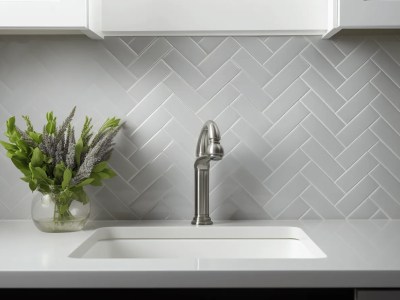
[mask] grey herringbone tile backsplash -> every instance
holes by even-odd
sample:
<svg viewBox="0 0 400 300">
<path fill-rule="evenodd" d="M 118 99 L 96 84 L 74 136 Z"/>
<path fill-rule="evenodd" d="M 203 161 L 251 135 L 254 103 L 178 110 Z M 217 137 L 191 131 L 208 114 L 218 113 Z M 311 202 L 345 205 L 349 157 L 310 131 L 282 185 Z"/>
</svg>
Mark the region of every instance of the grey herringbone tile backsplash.
<svg viewBox="0 0 400 300">
<path fill-rule="evenodd" d="M 52 110 L 63 119 L 74 105 L 78 105 L 78 122 L 87 114 L 100 122 L 107 116 L 116 115 L 126 120 L 126 125 L 119 137 L 111 163 L 119 175 L 101 188 L 91 189 L 93 208 L 92 219 L 190 219 L 193 214 L 193 174 L 194 150 L 201 125 L 208 119 L 216 120 L 223 134 L 222 143 L 226 152 L 224 159 L 213 165 L 211 175 L 211 210 L 213 219 L 363 219 L 376 218 L 399 219 L 400 213 L 400 37 L 356 37 L 352 36 L 324 42 L 318 37 L 174 37 L 163 38 L 143 37 L 108 38 L 102 42 L 79 37 L 0 37 L 0 131 L 4 131 L 5 120 L 11 115 L 30 114 L 38 126 L 44 122 L 44 112 Z M 31 193 L 2 151 L 0 155 L 0 219 L 29 218 Z"/>
</svg>

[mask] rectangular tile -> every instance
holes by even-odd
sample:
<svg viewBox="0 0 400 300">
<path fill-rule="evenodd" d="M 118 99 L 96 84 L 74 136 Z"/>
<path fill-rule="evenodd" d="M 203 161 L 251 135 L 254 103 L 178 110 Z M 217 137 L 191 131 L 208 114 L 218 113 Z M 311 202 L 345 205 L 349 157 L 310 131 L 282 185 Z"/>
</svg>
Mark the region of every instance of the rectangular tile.
<svg viewBox="0 0 400 300">
<path fill-rule="evenodd" d="M 301 100 L 302 102 L 313 114 L 316 117 L 334 134 L 338 133 L 345 125 L 343 121 L 339 119 L 336 115 L 326 103 L 319 98 L 315 93 L 311 91 L 304 96 Z"/>
<path fill-rule="evenodd" d="M 396 179 L 400 181 L 400 159 L 382 143 L 378 143 L 373 147 L 371 148 L 370 152 L 374 157 L 376 159 L 388 170 L 396 177 Z"/>
<path fill-rule="evenodd" d="M 122 156 L 119 152 L 114 150 L 109 162 L 111 166 L 120 176 L 126 180 L 129 180 L 132 176 L 136 174 L 138 170 L 135 167 L 126 157 Z"/>
<path fill-rule="evenodd" d="M 253 105 L 247 98 L 243 96 L 239 96 L 231 105 L 243 119 L 245 119 L 248 123 L 252 125 L 255 130 L 261 135 L 267 131 L 272 125 L 272 123 L 255 107 Z"/>
<path fill-rule="evenodd" d="M 400 149 L 399 136 L 384 120 L 380 119 L 371 127 L 371 130 L 385 145 L 386 146 L 398 156 L 400 156 Z"/>
<path fill-rule="evenodd" d="M 194 111 L 196 111 L 203 106 L 207 101 L 202 97 L 189 85 L 182 79 L 175 74 L 172 74 L 165 79 L 164 84 L 177 96 L 182 100 L 184 100 L 186 105 L 190 106 Z"/>
<path fill-rule="evenodd" d="M 378 161 L 374 157 L 367 153 L 349 168 L 346 171 L 336 182 L 343 190 L 348 191 L 352 188 L 363 178 L 378 165 Z"/>
<path fill-rule="evenodd" d="M 259 38 L 244 36 L 237 36 L 239 37 L 235 37 L 235 40 L 261 64 L 262 64 L 271 57 L 272 53 Z"/>
<path fill-rule="evenodd" d="M 277 218 L 279 220 L 296 220 L 301 218 L 306 212 L 310 210 L 310 208 L 302 199 L 298 198 L 290 204 Z"/>
<path fill-rule="evenodd" d="M 375 181 L 379 184 L 382 189 L 387 193 L 395 200 L 400 203 L 400 186 L 399 181 L 394 178 L 392 174 L 391 174 L 382 166 L 377 166 L 379 167 L 375 168 L 373 172 L 371 172 L 371 175 Z"/>
<path fill-rule="evenodd" d="M 194 88 L 198 88 L 206 79 L 204 75 L 199 72 L 197 68 L 194 66 L 177 51 L 173 50 L 163 59 L 169 67 L 175 71 L 182 78 L 190 85 Z"/>
<path fill-rule="evenodd" d="M 235 110 L 228 106 L 225 110 L 224 110 L 214 119 L 218 125 L 221 132 L 225 132 L 229 130 L 232 126 L 234 124 L 239 120 L 240 120 L 240 117 Z"/>
<path fill-rule="evenodd" d="M 289 158 L 277 169 L 265 180 L 263 184 L 271 191 L 275 193 L 277 192 L 292 178 L 306 165 L 309 159 L 301 150 L 298 150 Z"/>
<path fill-rule="evenodd" d="M 256 130 L 252 127 L 245 121 L 242 119 L 236 123 L 232 126 L 232 130 L 234 134 L 238 136 L 238 138 L 251 148 L 252 148 L 254 153 L 260 158 L 262 158 L 271 150 L 271 146 L 258 134 Z"/>
<path fill-rule="evenodd" d="M 197 139 L 201 129 L 201 127 L 195 132 L 191 132 L 189 131 L 179 123 L 176 119 L 172 119 L 163 129 L 169 136 L 171 140 L 177 143 L 179 143 L 180 146 L 185 149 L 186 153 L 189 153 L 194 155 L 196 147 Z"/>
<path fill-rule="evenodd" d="M 296 57 L 279 72 L 264 88 L 265 91 L 274 98 L 276 98 L 283 92 L 298 78 L 309 68 L 309 64 L 299 57 Z"/>
<path fill-rule="evenodd" d="M 400 93 L 400 88 L 388 77 L 382 72 L 380 72 L 376 77 L 372 79 L 372 83 L 385 97 L 389 99 L 394 106 L 399 110 L 400 110 L 400 102 L 398 96 Z"/>
<path fill-rule="evenodd" d="M 263 181 L 271 174 L 271 170 L 262 162 L 261 164 L 258 157 L 254 154 L 252 150 L 243 143 L 240 143 L 235 149 L 235 150 L 232 154 L 239 162 L 240 160 L 241 165 L 255 176 L 258 180 Z"/>
<path fill-rule="evenodd" d="M 284 140 L 272 149 L 263 160 L 273 169 L 275 169 L 283 163 L 290 156 L 309 138 L 309 134 L 301 127 L 297 127 L 290 133 L 286 136 Z"/>
<path fill-rule="evenodd" d="M 260 85 L 260 87 L 264 86 L 272 77 L 272 75 L 264 69 L 262 65 L 253 57 L 249 53 L 244 50 L 240 50 L 232 57 L 232 61 L 240 67 L 244 71 L 256 82 Z"/>
<path fill-rule="evenodd" d="M 140 101 L 142 99 L 153 89 L 165 78 L 170 74 L 170 70 L 164 62 L 160 62 L 152 68 L 150 72 L 149 72 L 134 84 L 132 88 L 129 90 L 129 94 L 135 98 Z"/>
<path fill-rule="evenodd" d="M 400 134 L 400 112 L 396 109 L 397 108 L 391 104 L 383 95 L 379 95 L 371 104 L 372 106 L 389 125 Z"/>
<path fill-rule="evenodd" d="M 310 162 L 301 172 L 310 182 L 316 188 L 333 204 L 335 204 L 341 199 L 344 194 L 328 176 L 314 163 Z"/>
<path fill-rule="evenodd" d="M 310 68 L 304 73 L 301 77 L 318 96 L 325 101 L 325 103 L 331 107 L 335 112 L 339 109 L 344 105 L 346 101 L 337 93 L 335 89 L 326 82 L 314 69 Z"/>
<path fill-rule="evenodd" d="M 317 119 L 312 115 L 310 115 L 302 121 L 302 125 L 313 138 L 319 142 L 325 149 L 327 151 L 334 157 L 335 157 L 342 151 L 344 147 L 339 143 L 334 135 Z"/>
<path fill-rule="evenodd" d="M 264 43 L 268 48 L 274 52 L 275 52 L 286 44 L 290 40 L 290 36 L 268 36 L 264 41 Z"/>
<path fill-rule="evenodd" d="M 134 50 L 137 54 L 142 54 L 143 50 L 145 50 L 155 39 L 156 41 L 156 37 L 148 36 L 137 36 L 139 37 L 134 37 L 128 44 L 130 48 Z"/>
<path fill-rule="evenodd" d="M 367 199 L 361 204 L 347 217 L 350 219 L 369 219 L 375 215 L 379 210 L 379 207 L 373 202 L 369 199 Z"/>
<path fill-rule="evenodd" d="M 166 54 L 172 49 L 171 45 L 162 38 L 159 38 L 147 48 L 144 53 L 141 54 L 140 57 L 129 66 L 129 70 L 136 76 L 140 77 L 144 75 Z"/>
<path fill-rule="evenodd" d="M 137 54 L 121 39 L 107 37 L 105 38 L 104 38 L 103 42 L 106 47 L 123 65 L 128 66 L 131 62 L 137 58 Z"/>
<path fill-rule="evenodd" d="M 300 147 L 306 155 L 315 163 L 329 176 L 331 180 L 336 180 L 339 176 L 343 174 L 344 170 L 328 152 L 318 143 L 311 137 L 305 144 Z"/>
<path fill-rule="evenodd" d="M 164 125 L 172 118 L 170 114 L 164 109 L 160 108 L 152 114 L 151 118 L 149 118 L 139 127 L 134 127 L 135 130 L 129 138 L 135 145 L 139 148 L 143 147 L 159 130 L 161 130 Z"/>
<path fill-rule="evenodd" d="M 349 122 L 361 112 L 366 106 L 370 104 L 375 97 L 380 93 L 378 91 L 372 84 L 368 83 L 359 91 L 337 111 L 337 115 L 341 118 L 346 122 Z"/>
<path fill-rule="evenodd" d="M 272 101 L 269 95 L 267 95 L 257 83 L 252 80 L 249 76 L 244 73 L 240 73 L 232 82 L 233 86 L 235 86 L 241 94 L 245 95 L 253 104 L 255 107 L 261 111 L 265 109 Z"/>
<path fill-rule="evenodd" d="M 172 36 L 166 38 L 168 42 L 193 64 L 196 65 L 200 63 L 206 56 L 206 53 L 192 38 L 188 37 L 172 37 Z"/>
<path fill-rule="evenodd" d="M 129 184 L 123 179 L 119 177 L 117 177 L 110 180 L 104 181 L 104 185 L 114 194 L 127 205 L 130 205 L 139 195 L 139 193 Z"/>
<path fill-rule="evenodd" d="M 372 62 L 368 62 L 348 78 L 344 84 L 339 87 L 337 91 L 344 97 L 349 100 L 352 97 L 364 86 L 379 72 L 379 68 Z"/>
<path fill-rule="evenodd" d="M 238 184 L 246 190 L 259 205 L 265 205 L 266 202 L 269 201 L 272 196 L 272 194 L 263 186 L 259 180 L 246 170 L 241 168 L 232 174 L 232 176 Z"/>
<path fill-rule="evenodd" d="M 211 76 L 215 72 L 223 65 L 224 65 L 229 58 L 240 48 L 239 44 L 232 38 L 228 37 L 220 44 L 200 63 L 198 65 L 199 70 L 206 76 Z"/>
<path fill-rule="evenodd" d="M 212 120 L 216 118 L 218 114 L 231 104 L 240 94 L 236 89 L 231 86 L 233 85 L 228 84 L 213 97 L 202 107 L 197 111 L 197 116 L 205 122 L 210 119 Z"/>
<path fill-rule="evenodd" d="M 163 173 L 167 171 L 171 164 L 165 156 L 166 155 L 160 154 L 154 161 L 149 164 L 129 182 L 139 193 L 142 193 L 154 183 L 157 179 L 161 177 Z"/>
<path fill-rule="evenodd" d="M 335 66 L 339 64 L 345 57 L 345 55 L 338 49 L 333 41 L 329 40 L 324 40 L 322 39 L 318 36 L 309 36 L 308 38 L 316 49 L 323 54 L 326 59 L 330 61 L 329 62 Z"/>
<path fill-rule="evenodd" d="M 320 215 L 325 219 L 343 219 L 344 216 L 317 190 L 311 186 L 305 190 L 300 196 L 305 202 L 309 205 Z"/>
<path fill-rule="evenodd" d="M 164 104 L 165 109 L 185 128 L 195 136 L 202 128 L 203 124 L 200 120 L 191 109 L 186 106 L 182 100 L 175 96 L 171 96 Z"/>
<path fill-rule="evenodd" d="M 380 117 L 371 107 L 366 107 L 361 113 L 347 124 L 337 135 L 338 140 L 340 140 L 343 144 L 347 146 L 351 143 L 367 129 L 371 125 Z"/>
<path fill-rule="evenodd" d="M 400 217 L 400 206 L 399 202 L 396 201 L 389 195 L 383 190 L 379 188 L 370 196 L 373 201 L 391 218 L 394 219 L 399 219 Z"/>
<path fill-rule="evenodd" d="M 379 49 L 377 44 L 373 41 L 368 40 L 357 47 L 358 48 L 345 58 L 337 67 L 339 71 L 347 77 L 349 77 L 365 63 L 375 52 Z"/>
<path fill-rule="evenodd" d="M 362 156 L 374 145 L 378 142 L 378 138 L 368 129 L 358 137 L 340 154 L 336 157 L 336 161 L 344 168 L 348 168 L 352 165 Z"/>
<path fill-rule="evenodd" d="M 220 68 L 199 87 L 198 92 L 200 95 L 207 99 L 211 98 L 215 95 L 229 82 L 241 71 L 237 67 L 230 62 L 228 62 Z"/>
<path fill-rule="evenodd" d="M 225 40 L 226 40 L 226 37 L 214 36 L 208 36 L 204 37 L 200 37 L 202 38 L 197 42 L 202 49 L 207 53 L 210 53 L 217 47 Z"/>
<path fill-rule="evenodd" d="M 172 185 L 163 177 L 162 177 L 152 184 L 150 188 L 143 192 L 130 206 L 138 215 L 142 218 L 150 211 L 155 207 L 162 197 L 168 190 L 172 188 Z"/>
<path fill-rule="evenodd" d="M 372 57 L 372 61 L 394 82 L 399 86 L 400 86 L 400 66 L 387 54 L 382 50 L 380 50 Z"/>
<path fill-rule="evenodd" d="M 310 112 L 305 108 L 303 104 L 297 103 L 289 110 L 288 110 L 282 118 L 276 122 L 274 124 L 269 130 L 269 131 L 265 133 L 263 137 L 273 146 L 275 146 L 301 122 Z"/>
<path fill-rule="evenodd" d="M 105 187 L 102 187 L 100 192 L 96 194 L 96 203 L 101 205 L 103 209 L 105 209 L 108 213 L 112 215 L 112 218 L 117 219 L 137 219 L 134 213 L 128 209 L 128 206 L 124 203 L 118 200 L 118 199 L 110 190 Z"/>
<path fill-rule="evenodd" d="M 304 177 L 298 174 L 290 180 L 279 192 L 275 194 L 273 198 L 267 202 L 263 208 L 268 212 L 268 214 L 275 218 L 293 201 L 308 187 L 308 182 L 304 178 Z"/>
<path fill-rule="evenodd" d="M 131 163 L 135 165 L 136 168 L 141 169 L 149 162 L 155 159 L 168 145 L 168 144 L 172 142 L 171 138 L 162 130 L 157 133 L 141 148 L 134 153 L 129 159 Z"/>
<path fill-rule="evenodd" d="M 307 93 L 309 89 L 301 79 L 296 79 L 293 84 L 289 86 L 286 90 L 265 109 L 264 113 L 271 121 L 275 122 L 284 115 L 285 112 L 289 109 Z"/>
<path fill-rule="evenodd" d="M 141 125 L 144 121 L 154 113 L 161 104 L 167 100 L 173 93 L 164 85 L 160 84 L 139 102 L 127 115 L 129 122 L 130 126 L 137 127 Z"/>
<path fill-rule="evenodd" d="M 338 88 L 346 79 L 338 72 L 336 70 L 311 44 L 305 50 L 301 52 L 301 56 L 313 67 L 318 71 L 323 78 L 335 88 Z"/>
<path fill-rule="evenodd" d="M 347 216 L 357 208 L 362 202 L 366 200 L 369 196 L 378 186 L 376 182 L 368 176 L 367 176 L 362 180 L 348 193 L 343 197 L 341 201 L 337 203 L 336 207 L 346 216 Z"/>
<path fill-rule="evenodd" d="M 272 72 L 272 74 L 277 74 L 295 58 L 301 50 L 305 48 L 307 44 L 306 40 L 302 37 L 291 37 L 289 41 L 282 46 L 279 50 L 274 53 L 264 65 L 268 70 Z"/>
</svg>

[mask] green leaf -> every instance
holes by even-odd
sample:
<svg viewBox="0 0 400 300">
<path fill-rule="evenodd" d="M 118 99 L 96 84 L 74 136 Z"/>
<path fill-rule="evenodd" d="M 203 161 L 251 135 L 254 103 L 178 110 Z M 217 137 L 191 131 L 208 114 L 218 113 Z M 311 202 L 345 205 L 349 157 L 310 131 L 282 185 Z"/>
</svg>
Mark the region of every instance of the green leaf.
<svg viewBox="0 0 400 300">
<path fill-rule="evenodd" d="M 94 167 L 92 172 L 97 173 L 101 172 L 108 167 L 108 165 L 106 161 L 102 162 L 101 162 L 96 165 L 94 166 L 96 167 Z"/>
<path fill-rule="evenodd" d="M 32 174 L 27 166 L 26 161 L 22 160 L 19 158 L 15 156 L 13 156 L 12 155 L 11 160 L 16 167 L 26 176 L 30 176 Z"/>
<path fill-rule="evenodd" d="M 46 116 L 47 122 L 45 129 L 46 127 L 46 132 L 49 134 L 55 134 L 56 130 L 56 119 L 53 114 L 53 112 L 49 112 L 45 114 L 47 115 Z"/>
<path fill-rule="evenodd" d="M 15 116 L 12 117 L 11 117 L 7 120 L 6 124 L 7 128 L 7 132 L 8 134 L 12 134 L 15 130 Z"/>
<path fill-rule="evenodd" d="M 91 185 L 96 186 L 101 186 L 102 184 L 102 179 L 100 175 L 97 174 L 99 173 L 93 173 L 92 172 L 91 177 L 93 180 L 91 184 Z"/>
<path fill-rule="evenodd" d="M 42 168 L 38 167 L 33 167 L 30 163 L 30 168 L 32 172 L 32 178 L 36 180 L 37 180 L 38 184 L 41 185 L 52 185 L 54 184 L 53 180 L 49 179 L 46 173 Z"/>
<path fill-rule="evenodd" d="M 70 182 L 72 177 L 72 172 L 68 167 L 64 172 L 62 185 L 62 189 L 67 189 L 65 188 L 69 187 Z"/>
<path fill-rule="evenodd" d="M 39 148 L 35 148 L 32 153 L 31 163 L 33 167 L 40 167 L 42 165 L 44 157 L 40 149 Z"/>
<path fill-rule="evenodd" d="M 63 180 L 65 168 L 65 166 L 63 162 L 60 162 L 55 166 L 53 174 L 55 178 L 58 182 L 59 183 L 61 183 Z"/>
<path fill-rule="evenodd" d="M 78 201 L 84 203 L 82 204 L 87 204 L 89 201 L 89 199 L 87 195 L 83 189 L 82 187 L 78 187 L 80 188 L 74 189 L 74 192 L 76 196 Z"/>
<path fill-rule="evenodd" d="M 27 128 L 27 132 L 33 132 L 34 130 L 31 122 L 29 116 L 23 116 L 21 117 L 25 120 Z"/>
<path fill-rule="evenodd" d="M 108 118 L 104 123 L 99 130 L 99 132 L 102 132 L 110 128 L 113 128 L 118 127 L 119 123 L 120 123 L 120 119 L 118 119 L 114 117 L 110 118 Z"/>
<path fill-rule="evenodd" d="M 15 145 L 2 141 L 0 141 L 0 143 L 7 151 L 14 152 L 18 150 L 18 147 Z"/>
<path fill-rule="evenodd" d="M 92 178 L 88 178 L 82 181 L 78 184 L 77 183 L 76 187 L 82 187 L 90 184 L 96 179 Z"/>
<path fill-rule="evenodd" d="M 78 138 L 80 139 L 76 142 L 75 149 L 75 161 L 78 167 L 79 165 L 80 167 L 81 160 L 81 154 L 83 150 L 83 142 L 82 138 Z"/>
<path fill-rule="evenodd" d="M 33 132 L 28 132 L 28 134 L 32 139 L 33 140 L 38 144 L 40 144 L 42 141 L 42 134 L 40 134 L 36 132 L 35 132 L 31 131 Z"/>
<path fill-rule="evenodd" d="M 34 180 L 30 180 L 29 183 L 29 187 L 31 191 L 35 191 L 37 188 L 37 184 Z"/>
</svg>

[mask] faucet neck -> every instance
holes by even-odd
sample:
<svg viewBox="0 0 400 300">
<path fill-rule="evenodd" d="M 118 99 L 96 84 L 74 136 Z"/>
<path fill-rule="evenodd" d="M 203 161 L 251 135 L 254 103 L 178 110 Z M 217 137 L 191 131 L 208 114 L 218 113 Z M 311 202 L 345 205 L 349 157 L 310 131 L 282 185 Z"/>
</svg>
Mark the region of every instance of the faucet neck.
<svg viewBox="0 0 400 300">
<path fill-rule="evenodd" d="M 223 155 L 223 150 L 219 143 L 220 139 L 220 133 L 218 128 L 215 122 L 208 120 L 202 128 L 198 139 L 196 151 L 196 158 L 206 157 L 217 160 L 221 159 Z"/>
</svg>

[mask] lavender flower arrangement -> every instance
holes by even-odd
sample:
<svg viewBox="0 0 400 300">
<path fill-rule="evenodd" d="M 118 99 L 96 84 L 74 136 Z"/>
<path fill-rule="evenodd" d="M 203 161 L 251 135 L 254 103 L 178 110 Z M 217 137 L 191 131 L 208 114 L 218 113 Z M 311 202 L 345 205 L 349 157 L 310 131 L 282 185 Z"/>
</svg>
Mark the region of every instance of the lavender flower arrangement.
<svg viewBox="0 0 400 300">
<path fill-rule="evenodd" d="M 113 170 L 108 166 L 107 161 L 110 157 L 114 145 L 113 140 L 120 129 L 120 119 L 112 118 L 107 119 L 96 134 L 93 133 L 92 119 L 87 116 L 80 136 L 76 141 L 74 128 L 71 124 L 77 107 L 74 107 L 70 114 L 58 128 L 53 111 L 46 114 L 47 123 L 41 132 L 35 131 L 28 116 L 22 116 L 26 124 L 26 130 L 21 130 L 15 123 L 15 117 L 8 118 L 7 124 L 7 130 L 5 134 L 10 142 L 0 141 L 1 145 L 7 150 L 7 155 L 13 163 L 23 174 L 22 180 L 28 183 L 31 190 L 36 190 L 44 194 L 52 194 L 57 196 L 55 198 L 58 220 L 67 220 L 72 216 L 69 208 L 73 199 L 86 204 L 89 200 L 83 188 L 88 185 L 101 186 L 102 180 L 115 176 Z"/>
</svg>

